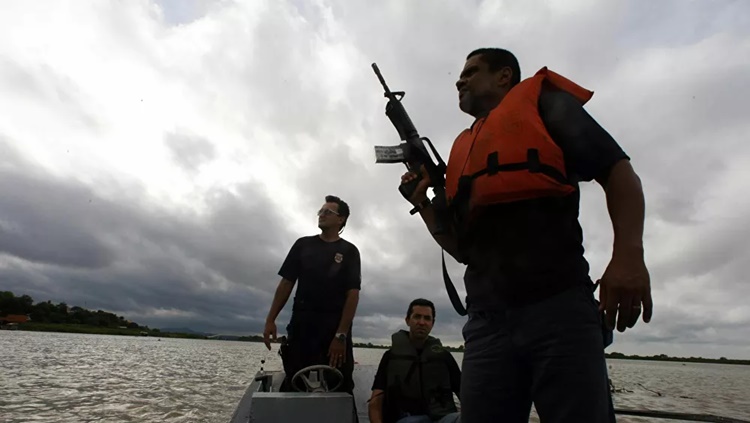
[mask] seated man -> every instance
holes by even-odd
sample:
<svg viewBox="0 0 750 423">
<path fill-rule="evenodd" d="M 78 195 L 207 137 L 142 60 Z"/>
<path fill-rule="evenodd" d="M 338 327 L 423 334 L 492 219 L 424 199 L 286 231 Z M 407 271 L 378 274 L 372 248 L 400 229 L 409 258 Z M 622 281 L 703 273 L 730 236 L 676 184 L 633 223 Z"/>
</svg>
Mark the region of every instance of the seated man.
<svg viewBox="0 0 750 423">
<path fill-rule="evenodd" d="M 429 335 L 434 324 L 435 310 L 433 303 L 424 299 L 416 299 L 409 305 L 406 320 L 409 331 L 401 330 L 393 334 L 391 348 L 383 354 L 372 387 L 372 395 L 369 402 L 369 416 L 371 423 L 455 423 L 461 421 L 452 393 L 459 395 L 461 374 L 459 367 L 451 353 L 442 347 L 440 340 Z"/>
</svg>

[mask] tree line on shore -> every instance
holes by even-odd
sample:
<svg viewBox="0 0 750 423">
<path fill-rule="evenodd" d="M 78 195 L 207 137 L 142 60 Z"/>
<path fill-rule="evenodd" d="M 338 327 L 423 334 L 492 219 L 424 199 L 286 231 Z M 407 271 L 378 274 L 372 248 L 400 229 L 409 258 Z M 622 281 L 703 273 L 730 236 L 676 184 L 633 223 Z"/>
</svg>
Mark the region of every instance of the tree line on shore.
<svg viewBox="0 0 750 423">
<path fill-rule="evenodd" d="M 125 328 L 149 330 L 148 326 L 141 326 L 115 314 L 101 310 L 93 311 L 77 306 L 69 306 L 63 302 L 54 305 L 51 301 L 35 303 L 32 297 L 28 295 L 15 296 L 11 291 L 1 291 L 0 296 L 0 316 L 15 315 L 27 315 L 33 323 L 74 324 L 103 327 L 121 327 Z"/>
<path fill-rule="evenodd" d="M 35 303 L 29 295 L 16 296 L 11 291 L 0 291 L 0 318 L 9 315 L 29 315 L 30 322 L 20 324 L 18 328 L 24 330 L 122 335 L 130 335 L 227 340 L 247 342 L 263 342 L 262 335 L 238 336 L 216 336 L 209 334 L 190 332 L 166 332 L 137 323 L 112 313 L 101 310 L 92 311 L 78 306 L 69 306 L 63 302 L 54 305 L 51 301 Z M 739 360 L 723 357 L 716 359 L 697 357 L 672 357 L 662 354 L 649 356 L 629 355 L 617 352 L 606 353 L 607 358 L 616 359 L 707 363 L 717 363 L 750 365 L 750 360 Z M 390 346 L 369 343 L 354 343 L 354 348 L 367 348 L 386 349 Z M 464 346 L 455 347 L 445 346 L 449 350 L 455 352 L 463 352 Z"/>
</svg>

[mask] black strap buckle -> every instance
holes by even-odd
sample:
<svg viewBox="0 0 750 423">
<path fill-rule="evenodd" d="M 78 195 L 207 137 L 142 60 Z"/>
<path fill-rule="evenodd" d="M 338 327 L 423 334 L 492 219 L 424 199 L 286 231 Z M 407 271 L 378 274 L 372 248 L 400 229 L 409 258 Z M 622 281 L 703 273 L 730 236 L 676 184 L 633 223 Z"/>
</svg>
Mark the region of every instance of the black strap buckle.
<svg viewBox="0 0 750 423">
<path fill-rule="evenodd" d="M 410 215 L 413 215 L 417 213 L 423 209 L 431 205 L 431 199 L 427 198 L 421 202 L 409 211 Z"/>
</svg>

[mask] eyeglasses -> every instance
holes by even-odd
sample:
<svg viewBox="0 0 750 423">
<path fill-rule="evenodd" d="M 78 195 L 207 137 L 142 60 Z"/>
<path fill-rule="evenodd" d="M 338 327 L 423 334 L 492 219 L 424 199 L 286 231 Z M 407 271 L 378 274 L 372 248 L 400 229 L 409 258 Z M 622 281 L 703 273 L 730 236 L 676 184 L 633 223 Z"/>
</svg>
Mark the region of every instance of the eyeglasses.
<svg viewBox="0 0 750 423">
<path fill-rule="evenodd" d="M 339 214 L 339 213 L 327 208 L 322 208 L 324 209 L 319 210 L 317 214 L 318 216 L 329 215 L 334 215 L 338 216 Z"/>
</svg>

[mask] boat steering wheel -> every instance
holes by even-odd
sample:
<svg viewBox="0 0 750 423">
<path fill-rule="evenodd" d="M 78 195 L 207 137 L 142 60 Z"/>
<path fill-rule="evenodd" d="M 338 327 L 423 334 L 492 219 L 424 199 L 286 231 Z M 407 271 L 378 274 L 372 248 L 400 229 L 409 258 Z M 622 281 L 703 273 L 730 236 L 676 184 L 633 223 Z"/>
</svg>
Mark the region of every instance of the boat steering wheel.
<svg viewBox="0 0 750 423">
<path fill-rule="evenodd" d="M 317 393 L 334 391 L 342 385 L 344 377 L 342 373 L 336 368 L 326 365 L 314 365 L 303 368 L 295 373 L 290 382 L 290 383 L 297 392 L 302 392 L 296 383 L 297 379 L 302 379 L 308 392 L 313 392 Z M 338 383 L 332 388 L 328 388 L 324 375 L 326 373 L 332 373 L 337 377 Z M 316 376 L 313 381 L 305 375 L 306 373 L 316 371 Z"/>
</svg>

